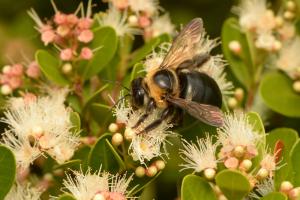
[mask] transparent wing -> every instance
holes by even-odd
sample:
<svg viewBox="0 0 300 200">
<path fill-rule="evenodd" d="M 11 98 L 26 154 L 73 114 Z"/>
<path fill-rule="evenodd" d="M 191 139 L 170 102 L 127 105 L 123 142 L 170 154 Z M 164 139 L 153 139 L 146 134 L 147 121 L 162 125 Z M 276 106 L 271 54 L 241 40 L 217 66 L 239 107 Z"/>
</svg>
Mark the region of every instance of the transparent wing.
<svg viewBox="0 0 300 200">
<path fill-rule="evenodd" d="M 223 125 L 223 116 L 222 112 L 218 107 L 210 105 L 197 103 L 198 102 L 190 101 L 185 99 L 172 97 L 170 97 L 166 99 L 173 104 L 181 108 L 186 111 L 192 116 L 203 122 L 212 126 L 214 126 L 219 127 Z"/>
<path fill-rule="evenodd" d="M 203 23 L 201 18 L 195 18 L 187 24 L 177 36 L 174 40 L 170 49 L 159 68 L 175 68 L 185 61 L 188 60 L 192 59 L 194 57 L 195 51 L 196 46 L 200 39 L 203 29 Z"/>
</svg>

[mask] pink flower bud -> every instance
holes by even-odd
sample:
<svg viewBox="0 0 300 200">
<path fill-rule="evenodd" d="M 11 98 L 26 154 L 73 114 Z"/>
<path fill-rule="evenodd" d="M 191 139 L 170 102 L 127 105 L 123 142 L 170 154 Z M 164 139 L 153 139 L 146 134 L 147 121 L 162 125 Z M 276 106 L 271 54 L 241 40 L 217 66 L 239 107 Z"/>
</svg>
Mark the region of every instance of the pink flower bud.
<svg viewBox="0 0 300 200">
<path fill-rule="evenodd" d="M 239 163 L 238 159 L 234 157 L 231 157 L 227 159 L 224 163 L 225 167 L 231 169 L 236 169 L 238 167 Z"/>
<path fill-rule="evenodd" d="M 9 84 L 10 86 L 13 90 L 18 88 L 21 87 L 23 82 L 22 83 L 22 78 L 20 77 L 11 77 L 9 81 Z"/>
<path fill-rule="evenodd" d="M 15 76 L 22 76 L 23 74 L 23 66 L 20 64 L 14 64 L 11 69 L 10 74 L 10 75 Z"/>
<path fill-rule="evenodd" d="M 112 1 L 114 6 L 121 10 L 122 10 L 126 9 L 129 5 L 129 4 L 128 0 L 114 0 Z"/>
<path fill-rule="evenodd" d="M 67 21 L 69 25 L 75 25 L 78 21 L 78 17 L 77 16 L 73 14 L 69 14 L 68 16 L 67 14 Z"/>
<path fill-rule="evenodd" d="M 141 28 L 144 28 L 150 25 L 151 23 L 150 19 L 146 16 L 140 16 L 138 20 L 138 23 Z"/>
<path fill-rule="evenodd" d="M 71 29 L 67 26 L 65 25 L 61 25 L 59 26 L 58 26 L 56 30 L 57 34 L 63 37 L 64 37 L 69 34 L 70 30 Z"/>
<path fill-rule="evenodd" d="M 38 64 L 34 61 L 35 62 L 31 62 L 28 67 L 26 71 L 26 75 L 31 78 L 37 79 L 40 75 L 40 70 Z"/>
<path fill-rule="evenodd" d="M 46 45 L 46 46 L 50 43 L 54 41 L 56 35 L 55 34 L 53 30 L 48 30 L 44 32 L 42 32 L 41 37 L 42 42 L 43 40 L 44 45 Z"/>
<path fill-rule="evenodd" d="M 92 31 L 87 29 L 85 30 L 84 30 L 79 34 L 78 39 L 80 41 L 86 43 L 90 42 L 93 38 L 94 36 Z"/>
<path fill-rule="evenodd" d="M 80 20 L 79 18 L 78 24 L 79 25 L 77 25 L 79 29 L 89 29 L 91 26 L 93 22 L 94 21 L 90 18 L 81 18 Z"/>
<path fill-rule="evenodd" d="M 59 25 L 63 24 L 67 22 L 67 16 L 66 15 L 59 12 L 55 14 L 54 18 L 54 22 L 58 25 Z"/>
<path fill-rule="evenodd" d="M 65 49 L 60 52 L 60 58 L 65 61 L 67 61 L 71 60 L 73 55 L 72 54 L 72 50 L 69 48 Z"/>
<path fill-rule="evenodd" d="M 93 57 L 93 53 L 91 49 L 87 47 L 83 47 L 81 50 L 80 57 L 83 59 L 88 60 L 92 58 Z"/>
</svg>

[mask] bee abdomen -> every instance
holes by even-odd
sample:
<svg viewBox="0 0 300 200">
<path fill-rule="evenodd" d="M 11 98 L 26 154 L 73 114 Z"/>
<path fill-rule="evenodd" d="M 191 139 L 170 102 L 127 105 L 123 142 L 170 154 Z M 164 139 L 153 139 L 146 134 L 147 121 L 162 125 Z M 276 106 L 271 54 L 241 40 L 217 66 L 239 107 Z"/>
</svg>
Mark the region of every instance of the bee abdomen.
<svg viewBox="0 0 300 200">
<path fill-rule="evenodd" d="M 179 74 L 179 79 L 181 88 L 180 97 L 189 100 L 194 101 L 200 103 L 212 105 L 216 106 L 220 108 L 222 105 L 222 97 L 221 92 L 215 80 L 206 74 L 195 71 L 191 72 L 183 72 Z"/>
</svg>

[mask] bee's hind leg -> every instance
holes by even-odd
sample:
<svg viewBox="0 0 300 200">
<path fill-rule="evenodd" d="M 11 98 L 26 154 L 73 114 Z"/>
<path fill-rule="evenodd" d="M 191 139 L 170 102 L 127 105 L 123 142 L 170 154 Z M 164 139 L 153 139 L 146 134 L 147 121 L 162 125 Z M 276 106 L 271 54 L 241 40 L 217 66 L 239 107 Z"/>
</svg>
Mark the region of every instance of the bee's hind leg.
<svg viewBox="0 0 300 200">
<path fill-rule="evenodd" d="M 173 115 L 175 110 L 173 106 L 171 106 L 166 108 L 162 111 L 160 118 L 154 121 L 144 128 L 145 129 L 140 132 L 141 133 L 146 133 L 158 127 L 162 122 L 168 118 Z"/>
<path fill-rule="evenodd" d="M 154 100 L 155 99 L 150 99 L 147 105 L 145 114 L 142 115 L 137 122 L 132 128 L 137 128 L 149 115 L 153 110 L 155 107 L 156 109 L 156 104 Z"/>
</svg>

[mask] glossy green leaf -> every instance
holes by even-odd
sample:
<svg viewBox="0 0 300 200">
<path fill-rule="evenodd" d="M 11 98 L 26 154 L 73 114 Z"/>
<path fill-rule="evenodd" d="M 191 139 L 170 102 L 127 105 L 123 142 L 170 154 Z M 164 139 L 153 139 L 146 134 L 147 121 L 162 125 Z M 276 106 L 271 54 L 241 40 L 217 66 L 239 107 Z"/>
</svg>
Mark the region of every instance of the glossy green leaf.
<svg viewBox="0 0 300 200">
<path fill-rule="evenodd" d="M 143 189 L 149 185 L 160 176 L 161 172 L 157 173 L 154 177 L 148 177 L 146 176 L 142 178 L 137 178 L 139 177 L 134 178 L 132 182 L 131 183 L 131 184 L 134 188 L 131 194 L 133 196 L 137 194 L 143 190 Z"/>
<path fill-rule="evenodd" d="M 4 198 L 10 190 L 15 180 L 16 172 L 16 163 L 14 155 L 12 151 L 6 147 L 1 145 L 0 146 L 0 199 L 4 199 Z"/>
<path fill-rule="evenodd" d="M 184 177 L 181 188 L 181 199 L 184 200 L 197 200 L 201 199 L 210 200 L 217 200 L 217 198 L 212 188 L 207 181 L 200 177 L 195 175 L 188 175 Z"/>
<path fill-rule="evenodd" d="M 111 172 L 118 172 L 120 168 L 123 169 L 125 168 L 125 165 L 122 160 L 118 154 L 114 149 L 110 143 L 111 138 L 111 134 L 106 134 L 102 135 L 98 140 L 95 145 L 91 150 L 89 156 L 89 164 L 91 168 L 95 170 L 99 170 L 101 166 L 103 170 Z"/>
<path fill-rule="evenodd" d="M 77 159 L 73 160 L 71 160 L 64 163 L 60 165 L 57 165 L 53 167 L 54 170 L 58 169 L 62 169 L 69 168 L 75 166 L 79 166 L 81 164 L 81 160 Z"/>
<path fill-rule="evenodd" d="M 215 179 L 217 184 L 222 191 L 225 196 L 229 199 L 240 200 L 244 198 L 249 192 L 251 188 L 250 184 L 247 178 L 241 173 L 237 171 L 229 170 L 224 170 L 220 172 L 219 172 L 216 177 Z"/>
<path fill-rule="evenodd" d="M 64 194 L 60 196 L 56 199 L 59 200 L 75 200 L 77 199 L 70 194 Z"/>
<path fill-rule="evenodd" d="M 130 61 L 129 66 L 133 66 L 134 65 L 143 59 L 149 54 L 158 46 L 162 43 L 165 42 L 169 42 L 171 39 L 169 35 L 168 34 L 164 34 L 157 37 L 156 37 L 147 42 L 146 44 L 135 51 L 134 52 Z"/>
<path fill-rule="evenodd" d="M 84 78 L 87 79 L 99 73 L 111 60 L 114 56 L 117 49 L 118 38 L 114 29 L 110 27 L 101 27 L 94 32 L 94 38 L 91 44 L 90 48 L 95 49 L 100 48 L 94 54 L 93 58 L 85 65 L 81 66 L 83 73 Z"/>
<path fill-rule="evenodd" d="M 298 138 L 298 140 L 292 149 L 290 155 L 292 167 L 293 168 L 294 182 L 293 180 L 294 186 L 300 187 L 300 157 L 300 141 Z"/>
<path fill-rule="evenodd" d="M 76 112 L 71 112 L 70 115 L 70 120 L 73 126 L 72 128 L 73 132 L 78 132 L 81 128 L 81 122 L 79 114 Z"/>
<path fill-rule="evenodd" d="M 279 129 L 275 129 L 268 133 L 266 138 L 267 140 L 267 148 L 268 146 L 273 154 L 274 150 L 274 149 L 277 142 L 280 141 L 283 143 L 283 148 L 281 153 L 280 160 L 281 160 L 279 164 L 281 166 L 275 173 L 274 184 L 275 182 L 275 188 L 279 189 L 280 185 L 282 181 L 288 180 L 292 181 L 292 167 L 290 161 L 289 155 L 292 148 L 296 142 L 298 137 L 298 135 L 296 131 L 292 129 L 286 128 L 277 128 Z"/>
<path fill-rule="evenodd" d="M 283 115 L 285 115 L 291 117 L 300 117 L 300 108 L 299 104 L 300 100 L 300 95 L 298 94 L 294 91 L 292 86 L 293 82 L 289 77 L 284 74 L 280 72 L 273 72 L 264 76 L 260 86 L 260 93 L 265 104 L 273 110 Z"/>
<path fill-rule="evenodd" d="M 251 75 L 249 70 L 251 67 L 249 48 L 247 42 L 247 40 L 245 34 L 240 31 L 238 22 L 236 18 L 228 18 L 224 23 L 222 29 L 221 37 L 222 39 L 222 47 L 224 55 L 229 64 L 231 69 L 235 76 L 239 81 L 244 86 L 249 89 L 250 85 L 251 85 L 252 81 Z M 234 55 L 232 51 L 229 48 L 229 43 L 234 40 L 236 40 L 240 42 L 242 50 L 241 55 L 241 56 Z"/>
<path fill-rule="evenodd" d="M 260 199 L 262 200 L 288 200 L 287 196 L 285 194 L 278 192 L 273 192 L 271 193 L 270 193 L 265 196 Z"/>
<path fill-rule="evenodd" d="M 59 67 L 60 63 L 60 61 L 52 55 L 46 51 L 44 50 L 38 50 L 36 53 L 35 58 L 39 65 L 41 70 L 48 79 L 59 85 L 63 86 L 68 85 L 69 82 L 68 81 L 63 75 L 60 71 Z"/>
<path fill-rule="evenodd" d="M 89 105 L 95 101 L 96 101 L 97 97 L 98 99 L 101 93 L 102 92 L 110 85 L 108 84 L 106 84 L 104 85 L 95 92 L 90 96 L 87 98 L 84 108 L 84 112 L 86 110 Z"/>
</svg>

